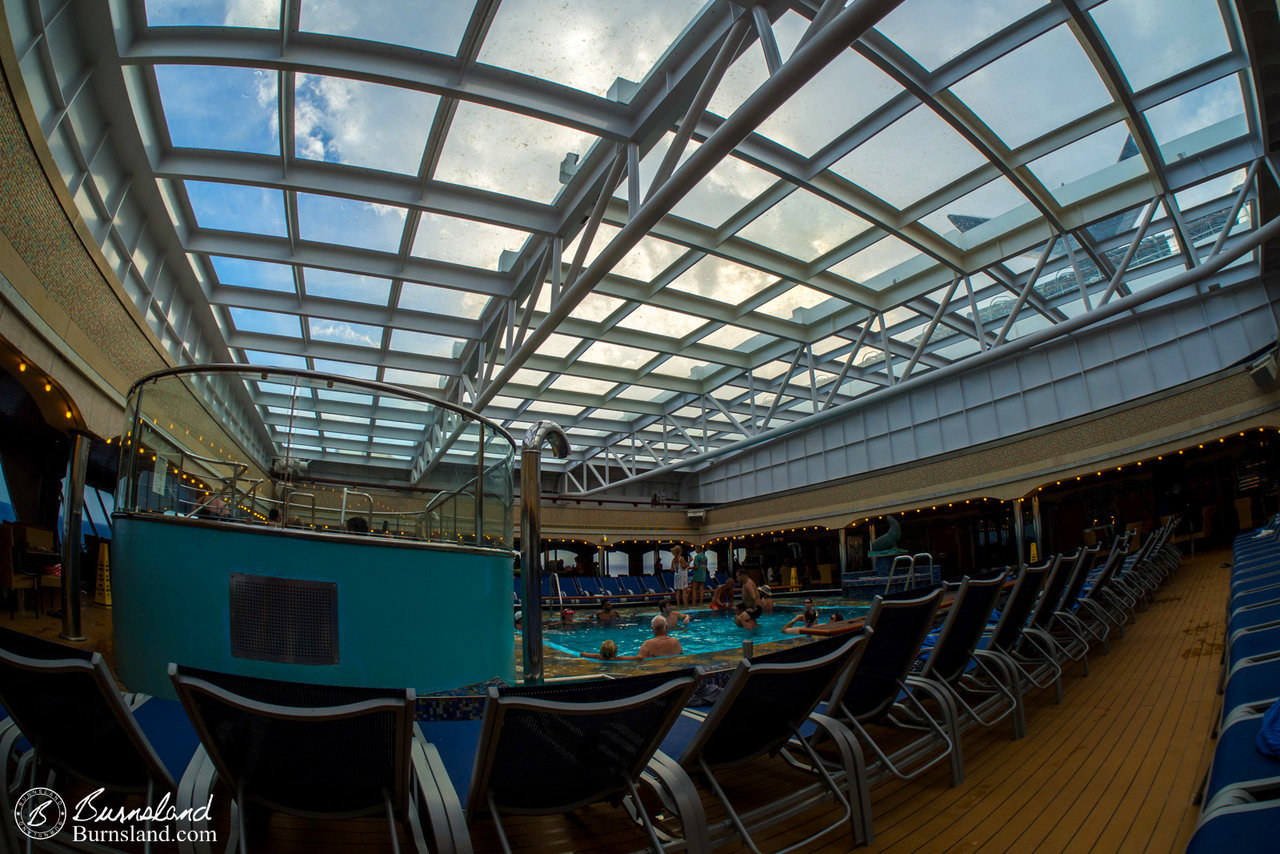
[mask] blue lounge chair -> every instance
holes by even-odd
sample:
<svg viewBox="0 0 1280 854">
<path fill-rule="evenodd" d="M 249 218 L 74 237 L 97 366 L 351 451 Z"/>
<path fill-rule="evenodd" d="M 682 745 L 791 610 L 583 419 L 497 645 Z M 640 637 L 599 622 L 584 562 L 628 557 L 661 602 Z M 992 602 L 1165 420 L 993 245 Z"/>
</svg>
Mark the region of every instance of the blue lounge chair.
<svg viewBox="0 0 1280 854">
<path fill-rule="evenodd" d="M 1218 737 L 1210 773 L 1204 793 L 1205 813 L 1211 812 L 1218 804 L 1220 795 L 1229 787 L 1248 783 L 1254 786 L 1268 788 L 1280 793 L 1280 759 L 1265 755 L 1255 748 L 1264 713 L 1276 700 L 1271 699 L 1237 707 L 1227 718 Z"/>
<path fill-rule="evenodd" d="M 661 747 L 661 754 L 682 766 L 695 781 L 704 780 L 728 817 L 710 828 L 711 844 L 718 846 L 736 839 L 753 851 L 758 851 L 753 834 L 833 798 L 843 811 L 835 821 L 782 850 L 809 850 L 821 836 L 848 826 L 854 845 L 871 841 L 870 809 L 862 757 L 852 734 L 835 719 L 813 712 L 821 699 L 829 694 L 837 681 L 857 663 L 865 648 L 865 633 L 854 636 L 824 640 L 741 661 L 727 682 L 723 692 L 704 716 L 685 713 L 676 721 Z M 731 802 L 733 770 L 762 760 L 772 755 L 779 774 L 795 774 L 798 782 L 787 796 L 743 812 Z M 835 755 L 827 754 L 830 770 L 814 748 L 818 743 L 829 744 Z"/>
<path fill-rule="evenodd" d="M 67 777 L 121 796 L 142 796 L 148 808 L 175 791 L 197 746 L 195 732 L 177 702 L 155 698 L 122 695 L 99 653 L 76 649 L 0 628 L 0 701 L 13 723 L 3 735 L 5 779 L 0 788 L 0 815 L 10 851 L 22 850 L 16 837 L 10 793 L 48 784 L 51 777 Z M 18 745 L 19 733 L 31 746 L 16 764 L 16 779 L 10 779 L 12 752 Z M 65 827 L 48 844 L 71 843 L 71 831 Z"/>
<path fill-rule="evenodd" d="M 1186 854 L 1222 854 L 1227 851 L 1233 854 L 1274 854 L 1276 847 L 1276 828 L 1280 826 L 1280 800 L 1252 801 L 1246 796 L 1238 797 L 1235 803 L 1224 805 L 1210 813 L 1204 814 L 1186 849 Z"/>
<path fill-rule="evenodd" d="M 867 766 L 872 784 L 891 776 L 911 780 L 950 756 L 953 786 L 963 782 L 964 772 L 958 743 L 950 735 L 959 731 L 957 712 L 948 691 L 933 680 L 909 676 L 933 622 L 945 590 L 941 585 L 925 591 L 916 590 L 875 597 L 864 621 L 873 632 L 859 664 L 834 688 L 826 709 L 854 732 L 862 746 L 869 749 L 877 759 Z M 911 731 L 920 733 L 904 744 L 895 736 L 893 752 L 889 753 L 885 737 L 878 738 L 871 727 L 887 727 L 900 733 Z M 936 716 L 925 707 L 927 701 L 939 709 Z"/>
<path fill-rule="evenodd" d="M 1017 677 L 1014 687 L 1021 708 L 1022 698 L 1031 687 L 1043 689 L 1053 685 L 1057 703 L 1062 701 L 1061 669 L 1050 651 L 1050 641 L 1038 636 L 1040 631 L 1028 625 L 1028 620 L 1054 562 L 1052 560 L 1037 566 L 1024 566 L 1017 576 L 995 627 L 979 644 L 979 648 L 975 653 L 979 659 L 997 662 L 994 666 L 1008 666 Z"/>
<path fill-rule="evenodd" d="M 170 664 L 169 674 L 200 739 L 202 750 L 196 753 L 190 782 L 184 784 L 179 806 L 204 803 L 218 778 L 228 787 L 233 797 L 229 845 L 238 842 L 241 852 L 247 850 L 245 814 L 250 807 L 314 818 L 347 818 L 378 814 L 389 820 L 392 849 L 398 851 L 397 821 L 407 828 L 417 851 L 428 851 L 419 815 L 420 805 L 428 811 L 435 852 L 471 851 L 456 794 L 442 774 L 438 753 L 417 733 L 414 722 L 415 695 L 413 689 L 379 689 L 294 683 L 212 672 Z"/>
<path fill-rule="evenodd" d="M 1007 717 L 1012 719 L 1015 739 L 1025 736 L 1023 713 L 1014 684 L 1017 677 L 1000 658 L 978 659 L 975 652 L 1005 584 L 1006 573 L 1000 572 L 983 577 L 961 579 L 946 617 L 931 646 L 912 668 L 914 677 L 935 682 L 949 692 L 958 715 L 951 739 L 959 747 L 961 730 L 971 725 L 992 726 Z"/>
<path fill-rule="evenodd" d="M 490 688 L 482 721 L 424 722 L 423 729 L 440 747 L 447 776 L 466 792 L 465 818 L 472 827 L 486 814 L 492 819 L 504 851 L 511 849 L 502 818 L 511 815 L 542 815 L 566 813 L 592 803 L 624 803 L 652 848 L 683 847 L 693 851 L 710 851 L 701 801 L 684 771 L 666 759 L 655 759 L 655 751 L 686 703 L 702 672 L 694 668 L 611 680 L 578 681 L 520 688 Z M 641 782 L 653 788 L 680 818 L 681 838 L 664 838 L 649 817 L 636 787 Z"/>
</svg>

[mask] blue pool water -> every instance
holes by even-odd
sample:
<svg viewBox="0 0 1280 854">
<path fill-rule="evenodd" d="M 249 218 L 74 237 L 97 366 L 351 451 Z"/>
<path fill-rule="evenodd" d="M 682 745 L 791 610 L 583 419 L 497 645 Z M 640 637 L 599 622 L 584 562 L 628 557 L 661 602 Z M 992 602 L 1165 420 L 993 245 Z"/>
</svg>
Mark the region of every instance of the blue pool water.
<svg viewBox="0 0 1280 854">
<path fill-rule="evenodd" d="M 756 630 L 737 628 L 730 612 L 692 609 L 684 611 L 691 618 L 689 623 L 670 632 L 679 639 L 686 655 L 738 648 L 746 639 L 758 643 L 777 641 L 790 636 L 782 632 L 782 627 L 802 610 L 799 606 L 776 609 L 775 613 L 761 615 Z M 600 626 L 592 619 L 594 612 L 580 611 L 572 623 L 552 622 L 544 626 L 544 644 L 576 656 L 579 652 L 598 652 L 602 641 L 612 639 L 617 645 L 619 655 L 634 655 L 643 641 L 653 636 L 649 624 L 657 610 L 640 610 L 620 614 L 614 625 Z M 868 608 L 850 603 L 839 607 L 819 607 L 820 622 L 825 622 L 829 614 L 837 610 L 846 619 L 864 615 Z"/>
</svg>

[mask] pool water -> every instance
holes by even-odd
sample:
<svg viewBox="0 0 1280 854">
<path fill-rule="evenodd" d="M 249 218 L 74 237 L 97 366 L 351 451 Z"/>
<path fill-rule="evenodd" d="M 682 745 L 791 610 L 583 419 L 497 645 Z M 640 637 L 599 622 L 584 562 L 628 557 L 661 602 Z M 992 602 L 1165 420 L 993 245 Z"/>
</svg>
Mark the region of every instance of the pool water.
<svg viewBox="0 0 1280 854">
<path fill-rule="evenodd" d="M 761 614 L 757 628 L 749 630 L 736 626 L 732 618 L 732 612 L 691 609 L 683 611 L 691 617 L 687 626 L 682 625 L 669 632 L 680 641 L 685 655 L 739 648 L 746 639 L 758 643 L 780 640 L 790 636 L 782 631 L 783 626 L 802 611 L 802 606 L 778 606 L 773 614 Z M 635 655 L 643 641 L 653 636 L 650 623 L 657 610 L 637 610 L 628 612 L 621 612 L 613 625 L 601 626 L 593 618 L 594 612 L 580 611 L 573 622 L 549 622 L 544 627 L 543 639 L 546 646 L 575 655 L 581 652 L 598 652 L 603 641 L 611 638 L 617 645 L 619 655 Z M 864 615 L 867 609 L 865 605 L 846 603 L 838 607 L 818 607 L 820 622 L 825 622 L 831 613 L 838 612 L 846 619 Z"/>
</svg>

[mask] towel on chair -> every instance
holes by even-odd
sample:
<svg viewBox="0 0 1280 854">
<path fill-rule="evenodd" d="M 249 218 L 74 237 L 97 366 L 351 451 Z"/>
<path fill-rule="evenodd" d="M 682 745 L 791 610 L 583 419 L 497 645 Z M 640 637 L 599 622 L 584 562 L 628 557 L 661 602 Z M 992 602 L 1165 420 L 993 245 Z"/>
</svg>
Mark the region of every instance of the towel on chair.
<svg viewBox="0 0 1280 854">
<path fill-rule="evenodd" d="M 1268 709 L 1263 718 L 1262 722 L 1256 741 L 1256 745 L 1259 752 L 1280 760 L 1280 698 Z"/>
</svg>

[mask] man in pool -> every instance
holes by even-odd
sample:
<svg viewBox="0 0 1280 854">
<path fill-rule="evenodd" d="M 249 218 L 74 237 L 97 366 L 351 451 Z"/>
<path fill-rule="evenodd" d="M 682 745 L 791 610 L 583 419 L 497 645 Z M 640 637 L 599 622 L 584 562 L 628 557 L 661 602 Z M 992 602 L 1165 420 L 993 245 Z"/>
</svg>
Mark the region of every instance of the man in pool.
<svg viewBox="0 0 1280 854">
<path fill-rule="evenodd" d="M 608 598 L 604 598 L 601 603 L 601 611 L 596 614 L 594 618 L 600 625 L 607 625 L 611 626 L 616 624 L 617 614 L 613 609 L 611 600 Z"/>
<path fill-rule="evenodd" d="M 690 615 L 672 609 L 670 600 L 664 599 L 659 602 L 660 614 L 666 621 L 669 627 L 676 628 L 681 624 L 687 626 L 690 621 Z"/>
<path fill-rule="evenodd" d="M 667 634 L 668 622 L 661 614 L 651 620 L 651 628 L 654 636 L 642 643 L 636 657 L 641 660 L 648 658 L 663 656 L 682 655 L 683 649 L 679 640 Z"/>
</svg>

